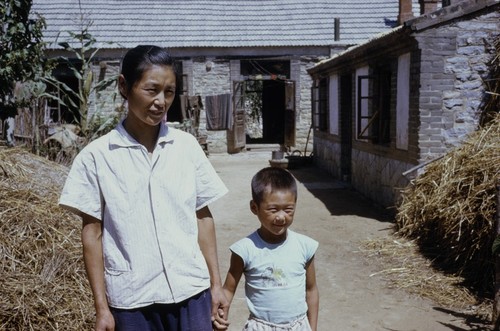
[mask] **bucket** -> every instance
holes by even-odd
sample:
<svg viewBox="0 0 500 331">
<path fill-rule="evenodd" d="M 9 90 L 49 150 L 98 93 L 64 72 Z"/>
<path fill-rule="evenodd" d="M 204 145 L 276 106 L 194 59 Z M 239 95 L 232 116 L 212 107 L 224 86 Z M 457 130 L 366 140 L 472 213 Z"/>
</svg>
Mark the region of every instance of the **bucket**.
<svg viewBox="0 0 500 331">
<path fill-rule="evenodd" d="M 283 159 L 284 155 L 284 152 L 282 151 L 272 151 L 272 159 L 275 160 Z"/>
</svg>

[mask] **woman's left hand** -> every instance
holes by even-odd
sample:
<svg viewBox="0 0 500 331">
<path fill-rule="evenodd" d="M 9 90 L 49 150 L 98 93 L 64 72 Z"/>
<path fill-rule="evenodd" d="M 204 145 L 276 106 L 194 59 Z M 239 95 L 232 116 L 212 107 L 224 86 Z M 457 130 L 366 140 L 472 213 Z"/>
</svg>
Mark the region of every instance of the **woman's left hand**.
<svg viewBox="0 0 500 331">
<path fill-rule="evenodd" d="M 230 324 L 227 319 L 229 307 L 229 302 L 224 294 L 223 288 L 220 286 L 214 286 L 211 288 L 212 302 L 212 322 L 215 330 L 227 330 Z"/>
</svg>

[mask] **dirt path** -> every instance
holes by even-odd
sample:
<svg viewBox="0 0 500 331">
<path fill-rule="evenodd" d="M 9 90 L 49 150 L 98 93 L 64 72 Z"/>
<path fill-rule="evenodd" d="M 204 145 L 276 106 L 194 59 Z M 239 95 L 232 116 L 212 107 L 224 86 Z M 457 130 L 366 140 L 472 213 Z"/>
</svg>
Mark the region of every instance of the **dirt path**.
<svg viewBox="0 0 500 331">
<path fill-rule="evenodd" d="M 389 235 L 391 226 L 389 216 L 356 193 L 334 180 L 323 171 L 313 167 L 302 168 L 292 171 L 299 182 L 298 206 L 293 229 L 314 238 L 321 243 L 316 257 L 317 279 L 320 291 L 319 331 L 373 330 L 428 331 L 471 330 L 462 316 L 437 307 L 434 303 L 408 294 L 402 290 L 392 290 L 387 288 L 387 284 L 377 276 L 369 277 L 379 269 L 370 261 L 359 250 L 361 242 Z M 269 165 L 270 152 L 247 152 L 236 155 L 210 155 L 209 158 L 219 174 L 230 190 L 230 194 L 213 204 L 211 208 L 217 223 L 217 231 L 221 269 L 224 278 L 228 267 L 229 245 L 247 235 L 258 227 L 258 221 L 249 209 L 250 193 L 250 179 L 259 169 Z M 230 316 L 232 324 L 230 330 L 241 330 L 248 315 L 244 295 L 242 283 L 240 284 L 231 309 Z"/>
</svg>

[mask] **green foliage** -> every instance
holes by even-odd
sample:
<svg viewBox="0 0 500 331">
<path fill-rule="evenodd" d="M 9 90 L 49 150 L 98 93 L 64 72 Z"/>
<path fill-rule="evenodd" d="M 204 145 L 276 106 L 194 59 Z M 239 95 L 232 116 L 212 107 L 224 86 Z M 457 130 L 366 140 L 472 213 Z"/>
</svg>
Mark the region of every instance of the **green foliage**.
<svg viewBox="0 0 500 331">
<path fill-rule="evenodd" d="M 500 238 L 498 235 L 494 240 L 494 241 L 492 245 L 492 253 L 493 255 L 497 255 L 500 254 Z"/>
<path fill-rule="evenodd" d="M 112 116 L 108 116 L 104 117 L 99 114 L 95 115 L 92 120 L 89 124 L 89 130 L 92 134 L 89 140 L 93 140 L 111 131 L 120 122 L 121 116 L 122 111 L 118 111 Z"/>
<path fill-rule="evenodd" d="M 30 12 L 32 4 L 32 0 L 2 0 L 0 6 L 0 50 L 0 118 L 3 119 L 17 115 L 17 109 L 23 102 L 27 102 L 27 96 L 35 96 L 46 88 L 37 84 L 28 84 L 23 87 L 22 98 L 16 98 L 14 91 L 16 82 L 39 81 L 46 73 L 50 68 L 50 62 L 44 58 L 45 43 L 42 42 L 43 32 L 45 28 L 45 22 L 43 18 L 39 16 L 30 16 Z"/>
<path fill-rule="evenodd" d="M 245 115 L 246 113 L 245 119 L 246 133 L 252 138 L 263 138 L 262 106 L 262 102 L 263 80 L 246 80 L 245 83 L 245 88 L 243 92 Z"/>
<path fill-rule="evenodd" d="M 70 58 L 78 60 L 74 62 L 67 57 L 60 57 L 59 61 L 66 64 L 78 81 L 78 90 L 76 91 L 64 83 L 52 78 L 46 81 L 60 92 L 61 97 L 51 95 L 50 97 L 55 100 L 73 110 L 79 116 L 75 116 L 75 120 L 80 128 L 80 133 L 83 135 L 85 144 L 101 135 L 103 131 L 103 123 L 108 128 L 108 124 L 116 122 L 115 116 L 109 119 L 105 119 L 99 114 L 95 114 L 89 119 L 89 113 L 90 99 L 93 94 L 99 95 L 100 92 L 115 84 L 118 76 L 114 75 L 95 83 L 92 66 L 95 62 L 96 55 L 100 49 L 97 45 L 97 41 L 90 32 L 93 22 L 87 18 L 85 14 L 81 13 L 78 19 L 81 30 L 77 32 L 70 31 L 66 31 L 67 35 L 65 40 L 57 43 L 72 57 Z"/>
<path fill-rule="evenodd" d="M 259 80 L 250 80 L 246 82 L 246 88 L 244 92 L 245 101 L 245 105 L 246 115 L 254 121 L 260 122 L 262 115 L 262 101 L 263 81 Z"/>
<path fill-rule="evenodd" d="M 77 114 L 74 119 L 78 127 L 76 131 L 78 135 L 69 133 L 67 125 L 61 124 L 59 134 L 55 134 L 47 139 L 47 144 L 55 161 L 69 164 L 79 151 L 88 143 L 113 129 L 121 118 L 121 112 L 118 108 L 112 116 L 103 116 L 98 111 L 89 117 L 89 108 L 92 96 L 99 97 L 99 93 L 116 83 L 117 79 L 116 74 L 95 83 L 92 66 L 95 62 L 96 55 L 100 49 L 96 46 L 97 42 L 89 31 L 93 23 L 82 13 L 79 19 L 81 31 L 77 32 L 67 31 L 68 37 L 63 41 L 58 43 L 71 57 L 72 61 L 67 57 L 60 57 L 59 61 L 66 64 L 71 72 L 78 81 L 78 90 L 76 91 L 64 83 L 52 78 L 45 80 L 54 88 L 59 91 L 58 96 L 46 95 L 72 110 Z M 113 96 L 113 103 L 116 96 L 116 91 Z"/>
</svg>

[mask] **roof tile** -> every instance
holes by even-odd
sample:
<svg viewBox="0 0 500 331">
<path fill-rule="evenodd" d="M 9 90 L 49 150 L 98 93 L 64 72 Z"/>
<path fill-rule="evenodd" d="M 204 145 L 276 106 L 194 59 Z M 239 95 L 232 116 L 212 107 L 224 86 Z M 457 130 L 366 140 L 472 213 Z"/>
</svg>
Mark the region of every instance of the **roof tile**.
<svg viewBox="0 0 500 331">
<path fill-rule="evenodd" d="M 141 43 L 153 43 L 169 48 L 187 47 L 305 46 L 353 45 L 367 40 L 370 36 L 395 26 L 398 13 L 398 0 L 281 0 L 167 0 L 81 0 L 82 13 L 93 22 L 90 32 L 100 42 L 105 43 L 112 42 L 115 46 L 129 48 Z M 47 42 L 54 42 L 59 34 L 62 39 L 66 31 L 78 31 L 80 13 L 78 0 L 34 0 L 32 9 L 46 18 L 47 28 L 44 34 Z M 340 18 L 340 41 L 334 41 L 334 18 Z"/>
</svg>

